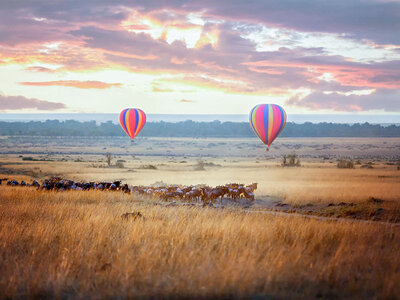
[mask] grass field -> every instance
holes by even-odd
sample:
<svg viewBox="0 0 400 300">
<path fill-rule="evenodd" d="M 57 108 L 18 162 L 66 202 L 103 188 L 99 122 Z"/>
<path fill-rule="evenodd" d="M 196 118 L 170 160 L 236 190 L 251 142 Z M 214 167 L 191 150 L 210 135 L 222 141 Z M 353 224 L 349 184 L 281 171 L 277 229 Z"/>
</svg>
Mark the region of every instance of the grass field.
<svg viewBox="0 0 400 300">
<path fill-rule="evenodd" d="M 277 298 L 360 298 L 393 299 L 400 297 L 398 286 L 400 279 L 400 229 L 392 226 L 325 222 L 300 218 L 266 216 L 262 214 L 250 214 L 237 210 L 174 208 L 153 206 L 145 202 L 136 202 L 129 196 L 118 193 L 82 192 L 42 192 L 4 186 L 0 191 L 1 195 L 0 242 L 0 267 L 1 271 L 0 288 L 3 297 L 94 298 L 171 297 L 245 297 L 261 295 Z M 120 217 L 122 213 L 133 210 L 140 211 L 144 217 L 134 220 L 125 220 Z"/>
<path fill-rule="evenodd" d="M 49 192 L 23 187 L 0 186 L 0 298 L 175 298 L 180 297 L 247 298 L 251 297 L 292 298 L 400 299 L 400 226 L 388 224 L 310 219 L 300 215 L 263 215 L 264 209 L 326 216 L 374 220 L 400 223 L 400 172 L 397 168 L 400 140 L 396 139 L 315 140 L 284 140 L 278 145 L 284 154 L 296 151 L 301 160 L 301 167 L 282 167 L 278 148 L 267 153 L 251 141 L 199 140 L 187 145 L 179 139 L 139 140 L 138 145 L 122 144 L 130 149 L 126 154 L 117 152 L 119 140 L 89 141 L 85 147 L 80 140 L 44 140 L 37 142 L 27 137 L 13 144 L 8 138 L 0 141 L 0 176 L 27 181 L 57 175 L 75 180 L 94 181 L 120 179 L 131 185 L 148 185 L 160 182 L 172 184 L 200 184 L 217 185 L 231 182 L 258 183 L 255 202 L 248 207 L 226 204 L 224 209 L 208 207 L 168 206 L 156 199 L 141 199 L 117 192 L 84 191 Z M 353 169 L 337 169 L 337 160 L 342 157 L 351 158 L 355 164 Z M 120 215 L 138 210 L 143 216 L 126 220 Z M 113 155 L 111 166 L 107 166 L 104 154 L 110 151 Z M 163 146 L 164 154 L 155 149 L 155 142 Z M 245 145 L 251 145 L 248 152 Z"/>
</svg>

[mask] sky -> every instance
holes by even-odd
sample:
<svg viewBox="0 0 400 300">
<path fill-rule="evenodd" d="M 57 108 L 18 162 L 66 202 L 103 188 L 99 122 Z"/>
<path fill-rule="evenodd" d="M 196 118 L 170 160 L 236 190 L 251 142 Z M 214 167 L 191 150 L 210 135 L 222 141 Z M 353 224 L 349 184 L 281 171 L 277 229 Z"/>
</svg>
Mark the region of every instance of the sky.
<svg viewBox="0 0 400 300">
<path fill-rule="evenodd" d="M 29 1 L 0 0 L 0 113 L 117 113 L 128 107 L 140 108 L 149 114 L 247 114 L 256 104 L 273 103 L 281 105 L 290 114 L 400 114 L 400 1 L 370 0 L 279 0 L 265 1 L 209 0 L 195 1 L 173 0 L 164 1 L 76 0 L 33 0 Z"/>
</svg>

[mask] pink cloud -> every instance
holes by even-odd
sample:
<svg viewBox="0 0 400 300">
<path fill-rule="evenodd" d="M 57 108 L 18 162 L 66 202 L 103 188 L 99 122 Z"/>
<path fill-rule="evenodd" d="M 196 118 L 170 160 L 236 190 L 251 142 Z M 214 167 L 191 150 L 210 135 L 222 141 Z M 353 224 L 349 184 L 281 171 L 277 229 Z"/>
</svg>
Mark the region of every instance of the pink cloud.
<svg viewBox="0 0 400 300">
<path fill-rule="evenodd" d="M 348 96 L 334 92 L 329 94 L 325 94 L 320 92 L 316 92 L 304 97 L 296 96 L 289 99 L 286 103 L 287 105 L 305 108 L 313 110 L 332 110 L 340 112 L 353 111 L 383 110 L 387 112 L 400 112 L 400 92 L 395 90 L 382 89 L 368 95 L 348 95 Z"/>
<path fill-rule="evenodd" d="M 283 68 L 299 69 L 302 74 L 308 77 L 308 81 L 316 83 L 320 81 L 319 77 L 326 73 L 332 74 L 334 79 L 344 86 L 364 87 L 375 88 L 383 88 L 396 89 L 400 88 L 400 78 L 396 78 L 395 80 L 389 80 L 378 82 L 372 80 L 376 77 L 382 75 L 390 75 L 392 74 L 400 77 L 400 73 L 398 71 L 387 69 L 371 68 L 371 66 L 353 65 L 332 64 L 307 62 L 274 61 L 266 60 L 261 61 L 247 62 L 243 63 L 243 65 L 249 66 L 249 70 L 263 73 L 265 69 L 270 67 L 277 68 Z"/>
<path fill-rule="evenodd" d="M 32 98 L 27 98 L 23 96 L 10 96 L 0 95 L 0 111 L 16 110 L 27 109 L 32 109 L 48 111 L 57 110 L 66 108 L 66 105 L 63 103 L 46 101 L 44 100 L 40 100 Z"/>
<path fill-rule="evenodd" d="M 33 66 L 31 67 L 27 67 L 26 70 L 29 71 L 35 72 L 50 73 L 54 73 L 55 71 L 51 69 L 45 67 L 37 66 Z"/>
</svg>

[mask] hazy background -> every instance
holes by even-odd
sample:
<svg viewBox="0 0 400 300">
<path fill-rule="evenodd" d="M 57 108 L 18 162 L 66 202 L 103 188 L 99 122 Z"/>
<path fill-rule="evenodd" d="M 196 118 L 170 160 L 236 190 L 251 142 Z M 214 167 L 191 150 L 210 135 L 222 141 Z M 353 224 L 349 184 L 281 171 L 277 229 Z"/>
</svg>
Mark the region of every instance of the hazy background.
<svg viewBox="0 0 400 300">
<path fill-rule="evenodd" d="M 345 114 L 288 114 L 286 122 L 303 123 L 307 122 L 316 123 L 326 122 L 351 124 L 358 123 L 365 123 L 387 125 L 396 124 L 400 124 L 400 114 L 374 115 Z M 46 113 L 26 114 L 2 113 L 0 116 L 0 121 L 34 121 L 57 120 L 63 121 L 67 120 L 86 121 L 96 121 L 96 123 L 111 121 L 114 123 L 119 123 L 119 114 L 113 113 L 100 113 L 96 114 L 90 113 Z M 168 122 L 179 122 L 189 120 L 197 122 L 211 122 L 215 120 L 223 122 L 248 122 L 248 114 L 147 114 L 147 122 L 157 122 L 161 121 Z"/>
</svg>

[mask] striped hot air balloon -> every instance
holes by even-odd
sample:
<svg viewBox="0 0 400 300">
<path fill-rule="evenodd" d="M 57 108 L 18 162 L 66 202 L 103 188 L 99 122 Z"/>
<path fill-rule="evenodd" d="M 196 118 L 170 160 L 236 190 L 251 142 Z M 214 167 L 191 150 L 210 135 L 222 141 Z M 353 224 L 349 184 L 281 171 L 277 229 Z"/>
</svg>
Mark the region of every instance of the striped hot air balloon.
<svg viewBox="0 0 400 300">
<path fill-rule="evenodd" d="M 265 144 L 269 147 L 275 139 L 282 131 L 286 123 L 286 114 L 283 108 L 278 105 L 272 104 L 261 104 L 254 107 L 251 111 L 249 117 L 249 121 L 251 126 L 253 130 L 263 142 Z"/>
<path fill-rule="evenodd" d="M 146 116 L 144 112 L 142 110 L 133 108 L 123 110 L 120 114 L 120 124 L 122 128 L 131 139 L 133 140 L 143 127 L 146 121 Z"/>
</svg>

